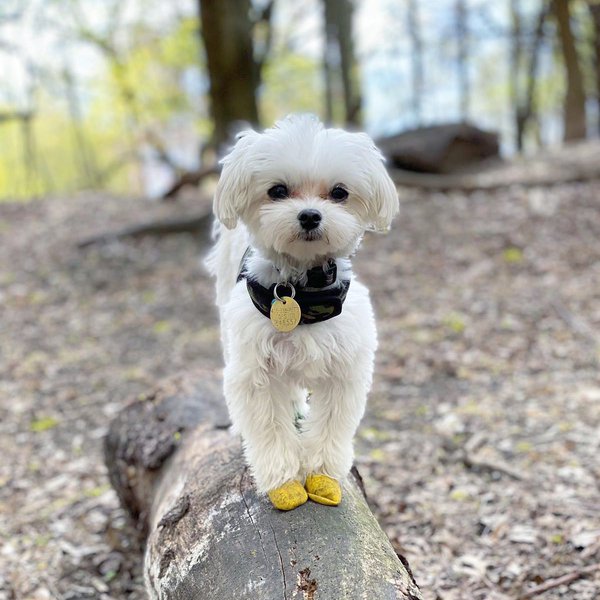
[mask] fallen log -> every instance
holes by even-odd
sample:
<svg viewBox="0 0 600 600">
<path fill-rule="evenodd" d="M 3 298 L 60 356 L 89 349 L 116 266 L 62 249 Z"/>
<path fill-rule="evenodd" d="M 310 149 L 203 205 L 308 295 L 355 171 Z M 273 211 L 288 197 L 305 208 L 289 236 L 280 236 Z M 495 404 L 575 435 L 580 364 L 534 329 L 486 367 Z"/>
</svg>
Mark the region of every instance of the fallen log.
<svg viewBox="0 0 600 600">
<path fill-rule="evenodd" d="M 327 507 L 311 502 L 289 512 L 276 511 L 266 498 L 257 494 L 243 458 L 239 437 L 231 433 L 218 380 L 208 372 L 167 381 L 151 394 L 130 405 L 111 424 L 105 446 L 106 461 L 111 480 L 123 503 L 138 524 L 146 541 L 144 572 L 149 598 L 187 600 L 272 600 L 276 598 L 306 600 L 378 599 L 420 600 L 422 596 L 405 560 L 397 555 L 368 507 L 359 474 L 355 469 L 344 487 L 344 497 L 340 507 Z"/>
<path fill-rule="evenodd" d="M 421 173 L 397 168 L 392 164 L 389 168 L 390 176 L 397 185 L 409 188 L 419 188 L 426 191 L 437 192 L 451 192 L 456 191 L 464 193 L 483 192 L 491 192 L 513 186 L 526 188 L 535 187 L 550 187 L 600 179 L 600 144 L 596 139 L 569 144 L 561 148 L 542 152 L 531 157 L 518 156 L 506 161 L 491 159 L 474 164 L 468 169 L 455 173 Z"/>
<path fill-rule="evenodd" d="M 483 130 L 469 123 L 451 123 L 424 127 L 404 132 L 377 140 L 377 145 L 393 166 L 400 169 L 424 173 L 450 174 L 489 158 L 499 156 L 499 139 L 497 133 Z"/>
<path fill-rule="evenodd" d="M 209 240 L 213 219 L 212 212 L 204 212 L 197 214 L 181 217 L 171 218 L 131 225 L 114 231 L 109 231 L 80 240 L 77 244 L 77 248 L 85 248 L 97 244 L 103 244 L 129 238 L 135 239 L 147 236 L 164 236 L 174 234 L 188 233 L 199 236 L 204 242 Z"/>
</svg>

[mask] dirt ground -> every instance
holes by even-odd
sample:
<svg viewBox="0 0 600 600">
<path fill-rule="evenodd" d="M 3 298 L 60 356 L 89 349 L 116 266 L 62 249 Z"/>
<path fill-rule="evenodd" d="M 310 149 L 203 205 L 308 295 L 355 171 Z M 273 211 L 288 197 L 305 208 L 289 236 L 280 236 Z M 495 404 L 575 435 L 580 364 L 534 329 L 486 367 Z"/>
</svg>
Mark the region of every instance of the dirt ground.
<svg viewBox="0 0 600 600">
<path fill-rule="evenodd" d="M 368 236 L 354 262 L 358 276 L 370 286 L 378 318 L 381 343 L 370 407 L 357 436 L 357 462 L 377 516 L 399 552 L 406 556 L 427 600 L 493 600 L 526 598 L 594 600 L 600 594 L 600 545 L 600 183 L 524 189 L 519 187 L 468 195 L 403 193 L 403 212 L 389 236 Z M 198 257 L 206 251 L 203 240 L 185 234 L 76 248 L 77 239 L 125 224 L 191 210 L 191 202 L 163 206 L 142 200 L 87 194 L 70 199 L 53 198 L 31 204 L 0 205 L 0 489 L 0 600 L 144 599 L 138 542 L 107 480 L 100 449 L 109 421 L 127 401 L 152 386 L 156 380 L 201 363 L 219 369 L 217 314 L 212 305 L 212 284 L 203 272 Z M 572 580 L 543 592 L 534 587 L 568 573 Z"/>
</svg>

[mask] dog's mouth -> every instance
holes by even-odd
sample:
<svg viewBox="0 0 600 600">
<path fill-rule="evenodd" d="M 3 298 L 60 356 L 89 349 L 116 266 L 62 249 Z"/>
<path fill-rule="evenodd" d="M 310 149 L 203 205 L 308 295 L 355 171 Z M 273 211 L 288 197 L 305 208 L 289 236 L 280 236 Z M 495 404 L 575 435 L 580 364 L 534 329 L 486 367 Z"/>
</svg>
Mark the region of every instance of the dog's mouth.
<svg viewBox="0 0 600 600">
<path fill-rule="evenodd" d="M 306 241 L 313 241 L 320 240 L 324 237 L 322 231 L 318 230 L 313 230 L 309 231 L 304 231 L 299 234 L 299 239 Z"/>
</svg>

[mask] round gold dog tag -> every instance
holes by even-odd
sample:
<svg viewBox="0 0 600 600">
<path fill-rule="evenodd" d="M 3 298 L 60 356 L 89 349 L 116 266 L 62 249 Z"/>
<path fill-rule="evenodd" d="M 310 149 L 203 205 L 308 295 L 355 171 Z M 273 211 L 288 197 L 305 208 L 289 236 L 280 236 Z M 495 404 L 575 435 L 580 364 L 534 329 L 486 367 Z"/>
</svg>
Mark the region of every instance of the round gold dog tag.
<svg viewBox="0 0 600 600">
<path fill-rule="evenodd" d="M 271 307 L 270 314 L 270 319 L 276 329 L 281 332 L 289 332 L 296 328 L 300 321 L 301 317 L 301 310 L 299 305 L 292 297 L 284 296 L 279 300 L 274 300 Z"/>
</svg>

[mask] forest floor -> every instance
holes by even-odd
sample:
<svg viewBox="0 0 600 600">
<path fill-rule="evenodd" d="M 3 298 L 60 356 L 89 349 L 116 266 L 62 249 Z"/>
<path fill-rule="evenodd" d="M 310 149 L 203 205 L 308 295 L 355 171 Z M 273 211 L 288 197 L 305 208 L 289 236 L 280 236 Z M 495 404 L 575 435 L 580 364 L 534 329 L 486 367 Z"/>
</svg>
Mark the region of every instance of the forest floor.
<svg viewBox="0 0 600 600">
<path fill-rule="evenodd" d="M 492 600 L 525 598 L 594 600 L 600 595 L 600 182 L 539 188 L 514 187 L 465 195 L 405 191 L 403 211 L 389 236 L 368 236 L 354 262 L 358 276 L 371 287 L 381 339 L 369 409 L 357 437 L 357 462 L 374 510 L 397 550 L 406 556 L 427 600 Z M 218 331 L 212 286 L 200 264 L 205 241 L 184 234 L 77 247 L 77 241 L 89 235 L 160 216 L 189 213 L 192 203 L 164 204 L 87 193 L 71 199 L 54 198 L 30 204 L 0 204 L 0 454 L 0 600 L 144 599 L 138 542 L 109 484 L 103 464 L 102 440 L 111 419 L 132 398 L 150 388 L 157 379 L 202 364 L 219 370 Z M 568 573 L 571 580 L 542 592 L 537 586 Z"/>
</svg>

